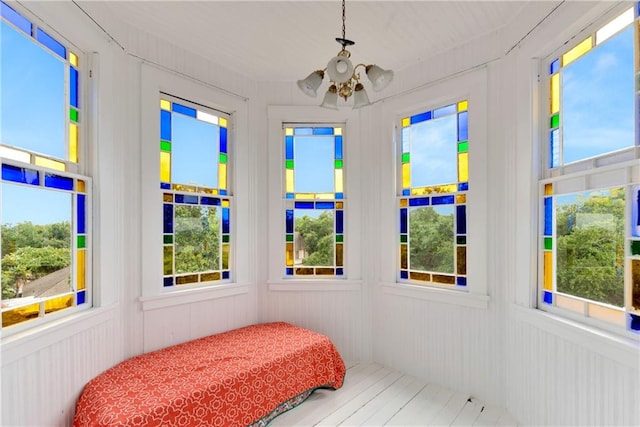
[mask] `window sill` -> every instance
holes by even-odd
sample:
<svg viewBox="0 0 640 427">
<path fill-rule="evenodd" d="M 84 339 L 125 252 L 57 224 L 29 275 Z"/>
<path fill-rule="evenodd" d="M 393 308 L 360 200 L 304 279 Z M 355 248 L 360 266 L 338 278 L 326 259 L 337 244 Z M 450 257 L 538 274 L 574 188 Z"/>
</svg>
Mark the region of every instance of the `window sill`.
<svg viewBox="0 0 640 427">
<path fill-rule="evenodd" d="M 114 318 L 115 305 L 107 307 L 94 308 L 82 311 L 19 333 L 2 338 L 2 364 L 6 365 L 37 351 L 69 338 L 70 337 L 95 327 Z"/>
<path fill-rule="evenodd" d="M 638 369 L 638 361 L 640 357 L 640 342 L 629 338 L 622 337 L 606 331 L 533 308 L 527 308 L 511 303 L 510 311 L 516 319 L 522 321 L 568 341 L 586 348 L 602 356 L 634 369 Z"/>
<path fill-rule="evenodd" d="M 200 302 L 205 300 L 223 298 L 249 293 L 249 284 L 224 284 L 203 288 L 189 289 L 174 291 L 155 296 L 140 297 L 139 300 L 142 305 L 142 310 L 145 311 L 185 304 Z"/>
<path fill-rule="evenodd" d="M 322 292 L 345 291 L 359 292 L 362 288 L 362 281 L 358 280 L 324 280 L 320 279 L 316 280 L 292 279 L 291 282 L 287 281 L 268 281 L 268 287 L 269 291 L 274 291 L 278 292 L 283 291 L 307 291 Z"/>
<path fill-rule="evenodd" d="M 473 294 L 469 293 L 452 290 L 435 288 L 428 287 L 403 283 L 391 283 L 385 282 L 380 284 L 384 293 L 387 294 L 415 299 L 419 299 L 473 308 L 487 309 L 490 298 L 486 295 Z"/>
</svg>

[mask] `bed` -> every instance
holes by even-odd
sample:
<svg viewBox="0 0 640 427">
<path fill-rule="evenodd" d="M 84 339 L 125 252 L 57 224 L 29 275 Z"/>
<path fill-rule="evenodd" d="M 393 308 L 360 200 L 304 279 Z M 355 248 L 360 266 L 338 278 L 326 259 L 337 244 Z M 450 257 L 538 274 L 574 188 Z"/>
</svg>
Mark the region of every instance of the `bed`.
<svg viewBox="0 0 640 427">
<path fill-rule="evenodd" d="M 264 426 L 277 415 L 301 403 L 317 388 L 341 388 L 345 373 L 345 364 L 332 342 L 324 335 L 283 322 L 276 322 L 250 326 L 202 338 L 128 359 L 99 375 L 86 385 L 77 402 L 73 426 L 82 426 Z"/>
</svg>

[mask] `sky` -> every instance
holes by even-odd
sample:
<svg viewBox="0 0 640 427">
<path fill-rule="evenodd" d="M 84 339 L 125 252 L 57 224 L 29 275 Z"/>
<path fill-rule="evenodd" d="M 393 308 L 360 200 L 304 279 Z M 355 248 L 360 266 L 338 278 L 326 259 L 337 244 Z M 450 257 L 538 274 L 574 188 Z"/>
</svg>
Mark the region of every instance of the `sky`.
<svg viewBox="0 0 640 427">
<path fill-rule="evenodd" d="M 457 114 L 426 121 L 411 126 L 411 157 L 410 161 L 411 167 L 411 187 L 420 187 L 454 183 L 458 182 L 457 173 Z"/>
<path fill-rule="evenodd" d="M 172 117 L 172 168 L 171 177 L 173 182 L 210 188 L 218 188 L 219 137 L 219 127 L 182 114 L 174 113 Z"/>
</svg>

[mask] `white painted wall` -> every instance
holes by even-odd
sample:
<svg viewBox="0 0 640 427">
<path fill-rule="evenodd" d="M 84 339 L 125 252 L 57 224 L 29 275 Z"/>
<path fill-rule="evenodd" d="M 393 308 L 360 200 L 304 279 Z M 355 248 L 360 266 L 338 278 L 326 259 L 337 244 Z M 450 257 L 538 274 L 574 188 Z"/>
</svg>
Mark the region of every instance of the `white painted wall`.
<svg viewBox="0 0 640 427">
<path fill-rule="evenodd" d="M 533 2 L 512 25 L 397 73 L 393 85 L 378 96 L 387 97 L 372 107 L 353 113 L 341 110 L 355 135 L 353 143 L 346 142 L 348 159 L 348 200 L 352 210 L 346 224 L 357 251 L 352 255 L 348 280 L 328 291 L 309 283 L 284 283 L 271 273 L 280 267 L 273 255 L 274 187 L 280 180 L 272 155 L 272 118 L 296 110 L 290 106 L 304 106 L 305 114 L 324 114 L 291 83 L 256 83 L 186 51 L 121 24 L 112 35 L 118 43 L 108 38 L 71 3 L 25 3 L 28 7 L 83 48 L 100 52 L 100 86 L 96 185 L 100 203 L 95 207 L 99 262 L 95 266 L 100 308 L 78 316 L 77 321 L 52 325 L 31 336 L 2 341 L 2 425 L 69 425 L 76 397 L 89 379 L 128 356 L 256 321 L 286 320 L 329 334 L 347 360 L 372 360 L 437 383 L 465 391 L 487 402 L 504 406 L 524 425 L 640 425 L 640 355 L 637 345 L 564 322 L 531 309 L 535 267 L 535 206 L 533 179 L 537 174 L 534 131 L 531 125 L 536 101 L 532 60 L 546 55 L 614 4 L 565 2 L 548 19 L 543 19 L 556 3 Z M 477 297 L 395 287 L 394 178 L 391 113 L 405 100 L 415 104 L 423 94 L 426 107 L 435 101 L 428 96 L 454 83 L 464 81 L 481 72 L 486 85 L 486 176 L 480 179 L 486 192 L 487 217 L 478 226 L 486 227 L 484 289 Z M 148 204 L 144 191 L 151 179 L 144 163 L 149 127 L 142 111 L 150 92 L 144 68 L 153 68 L 157 86 L 167 84 L 189 91 L 199 88 L 212 103 L 238 106 L 241 128 L 236 152 L 235 187 L 237 192 L 238 284 L 220 290 L 191 292 L 170 304 L 157 294 L 147 299 L 146 258 L 151 255 L 145 239 Z"/>
</svg>

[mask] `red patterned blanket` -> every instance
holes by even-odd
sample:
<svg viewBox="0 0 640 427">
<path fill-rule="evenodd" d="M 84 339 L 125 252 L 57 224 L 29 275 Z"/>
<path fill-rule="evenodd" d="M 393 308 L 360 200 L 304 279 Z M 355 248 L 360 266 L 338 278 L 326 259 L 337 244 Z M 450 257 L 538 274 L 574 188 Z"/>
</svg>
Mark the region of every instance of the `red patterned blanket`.
<svg viewBox="0 0 640 427">
<path fill-rule="evenodd" d="M 270 323 L 251 326 L 203 338 L 131 358 L 102 373 L 88 383 L 78 399 L 73 426 L 231 426 L 264 425 L 280 413 L 300 403 L 316 388 L 338 388 L 342 386 L 345 370 L 344 362 L 332 342 L 326 336 L 285 323 Z"/>
</svg>

